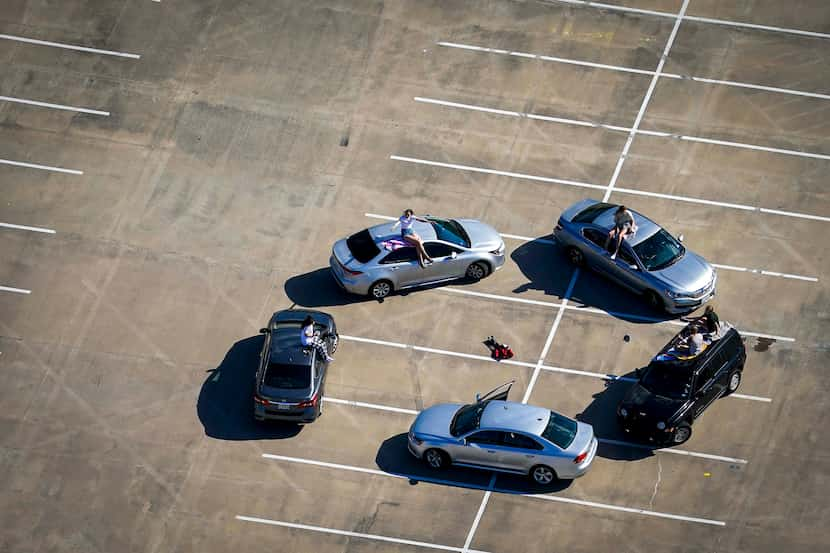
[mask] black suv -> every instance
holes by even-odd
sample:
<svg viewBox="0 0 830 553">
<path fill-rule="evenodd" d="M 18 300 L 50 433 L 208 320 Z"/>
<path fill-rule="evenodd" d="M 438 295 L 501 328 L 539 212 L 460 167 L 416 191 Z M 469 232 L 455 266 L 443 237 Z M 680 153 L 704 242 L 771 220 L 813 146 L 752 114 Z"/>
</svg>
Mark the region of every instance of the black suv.
<svg viewBox="0 0 830 553">
<path fill-rule="evenodd" d="M 691 437 L 691 425 L 713 401 L 736 391 L 740 384 L 742 372 L 746 358 L 746 350 L 740 335 L 733 327 L 719 333 L 720 337 L 714 340 L 700 353 L 693 357 L 684 357 L 677 354 L 679 342 L 689 334 L 691 323 L 666 345 L 645 369 L 637 369 L 638 382 L 631 387 L 617 408 L 618 420 L 624 431 L 633 436 L 661 444 L 682 444 Z"/>
</svg>

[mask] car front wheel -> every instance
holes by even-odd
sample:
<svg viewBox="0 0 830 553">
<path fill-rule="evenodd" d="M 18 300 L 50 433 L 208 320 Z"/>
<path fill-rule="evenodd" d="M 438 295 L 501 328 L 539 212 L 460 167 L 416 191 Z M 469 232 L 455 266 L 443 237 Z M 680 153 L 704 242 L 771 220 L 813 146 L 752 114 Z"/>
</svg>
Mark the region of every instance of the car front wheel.
<svg viewBox="0 0 830 553">
<path fill-rule="evenodd" d="M 372 298 L 380 300 L 383 299 L 389 295 L 392 291 L 392 283 L 386 280 L 381 280 L 374 283 L 370 288 L 369 292 Z"/>
<path fill-rule="evenodd" d="M 536 465 L 531 470 L 530 475 L 534 482 L 540 485 L 547 485 L 554 481 L 557 477 L 555 472 L 549 467 L 542 465 Z"/>
<path fill-rule="evenodd" d="M 739 387 L 741 382 L 742 374 L 741 370 L 735 370 L 730 374 L 728 379 L 726 391 L 724 394 L 725 396 L 734 393 Z"/>
<path fill-rule="evenodd" d="M 676 428 L 672 437 L 672 441 L 674 445 L 679 445 L 685 443 L 691 436 L 692 432 L 691 425 L 685 424 L 681 424 Z"/>
<path fill-rule="evenodd" d="M 487 276 L 488 272 L 487 268 L 484 264 L 479 262 L 475 262 L 470 265 L 467 269 L 465 275 L 469 280 L 477 281 L 482 279 Z"/>
<path fill-rule="evenodd" d="M 576 267 L 583 267 L 585 263 L 585 259 L 584 255 L 581 250 L 573 246 L 566 247 L 566 254 L 570 263 Z"/>
<path fill-rule="evenodd" d="M 443 451 L 436 449 L 428 449 L 424 454 L 424 459 L 429 467 L 435 470 L 446 468 L 449 464 L 448 456 Z"/>
</svg>

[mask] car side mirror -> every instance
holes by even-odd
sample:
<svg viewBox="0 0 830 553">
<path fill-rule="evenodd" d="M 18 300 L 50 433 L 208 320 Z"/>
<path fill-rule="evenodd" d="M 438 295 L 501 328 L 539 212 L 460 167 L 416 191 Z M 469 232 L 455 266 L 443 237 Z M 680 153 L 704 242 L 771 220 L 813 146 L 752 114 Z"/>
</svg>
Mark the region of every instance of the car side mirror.
<svg viewBox="0 0 830 553">
<path fill-rule="evenodd" d="M 455 251 L 451 252 L 450 256 L 452 259 L 456 259 L 458 256 L 458 255 Z"/>
<path fill-rule="evenodd" d="M 476 393 L 475 396 L 475 402 L 477 403 L 479 402 L 481 397 L 479 393 Z"/>
<path fill-rule="evenodd" d="M 639 267 L 635 264 L 630 264 L 628 265 L 631 270 L 635 270 L 635 271 L 639 270 Z"/>
<path fill-rule="evenodd" d="M 268 334 L 270 333 L 270 329 L 266 328 L 261 328 L 259 331 L 260 334 Z"/>
<path fill-rule="evenodd" d="M 677 237 L 678 241 L 682 243 L 684 240 L 684 236 L 682 233 Z"/>
</svg>

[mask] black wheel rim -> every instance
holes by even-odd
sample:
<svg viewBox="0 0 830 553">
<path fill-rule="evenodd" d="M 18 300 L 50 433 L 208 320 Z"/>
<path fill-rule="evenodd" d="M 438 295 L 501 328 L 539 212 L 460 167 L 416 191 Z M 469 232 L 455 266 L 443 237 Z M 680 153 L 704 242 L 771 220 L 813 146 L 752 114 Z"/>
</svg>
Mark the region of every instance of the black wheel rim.
<svg viewBox="0 0 830 553">
<path fill-rule="evenodd" d="M 426 455 L 428 464 L 433 468 L 439 468 L 443 465 L 443 460 L 441 454 L 434 450 L 429 450 Z"/>
</svg>

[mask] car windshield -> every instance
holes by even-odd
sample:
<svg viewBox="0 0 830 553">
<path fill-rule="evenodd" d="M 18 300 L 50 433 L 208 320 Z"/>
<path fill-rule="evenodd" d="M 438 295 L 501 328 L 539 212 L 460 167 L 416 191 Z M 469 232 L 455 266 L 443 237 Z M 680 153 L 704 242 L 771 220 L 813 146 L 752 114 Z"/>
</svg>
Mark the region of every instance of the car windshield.
<svg viewBox="0 0 830 553">
<path fill-rule="evenodd" d="M 647 271 L 659 270 L 668 267 L 682 257 L 685 252 L 685 248 L 673 237 L 663 229 L 660 230 L 645 240 L 634 246 L 633 249 L 641 261 Z"/>
<path fill-rule="evenodd" d="M 549 420 L 545 429 L 542 433 L 542 437 L 553 443 L 562 449 L 565 449 L 571 445 L 577 433 L 577 422 L 559 414 L 551 411 Z"/>
<path fill-rule="evenodd" d="M 347 240 L 347 245 L 349 250 L 356 260 L 362 263 L 366 263 L 373 259 L 380 251 L 371 236 L 368 230 L 363 230 L 351 236 Z"/>
<path fill-rule="evenodd" d="M 691 385 L 691 373 L 683 368 L 669 364 L 653 363 L 649 367 L 640 384 L 647 390 L 653 394 L 672 399 L 684 399 L 688 396 Z"/>
<path fill-rule="evenodd" d="M 607 210 L 617 206 L 607 203 L 596 203 L 586 208 L 573 217 L 572 222 L 577 223 L 591 223 L 601 214 Z"/>
<path fill-rule="evenodd" d="M 480 402 L 473 404 L 469 404 L 462 407 L 456 412 L 450 425 L 450 433 L 454 436 L 458 436 L 469 433 L 479 427 L 481 416 L 488 402 Z"/>
<path fill-rule="evenodd" d="M 267 367 L 264 379 L 264 384 L 269 387 L 287 389 L 302 389 L 309 388 L 311 383 L 311 369 L 309 366 L 277 363 L 269 363 Z"/>
<path fill-rule="evenodd" d="M 470 247 L 470 241 L 469 237 L 460 224 L 453 220 L 449 220 L 434 218 L 430 217 L 428 220 L 432 225 L 436 233 L 437 239 L 464 247 Z"/>
</svg>

